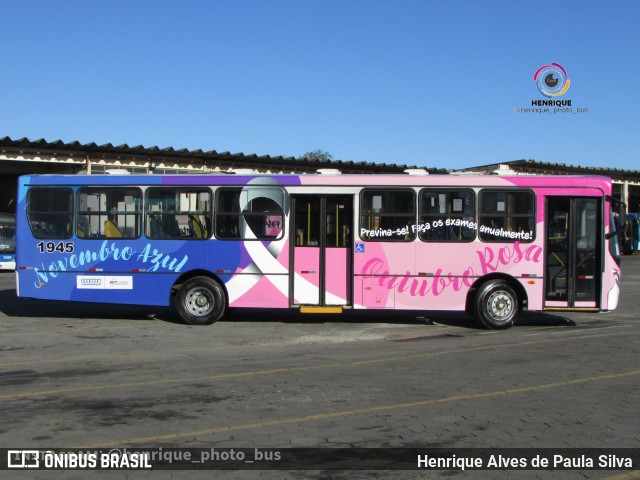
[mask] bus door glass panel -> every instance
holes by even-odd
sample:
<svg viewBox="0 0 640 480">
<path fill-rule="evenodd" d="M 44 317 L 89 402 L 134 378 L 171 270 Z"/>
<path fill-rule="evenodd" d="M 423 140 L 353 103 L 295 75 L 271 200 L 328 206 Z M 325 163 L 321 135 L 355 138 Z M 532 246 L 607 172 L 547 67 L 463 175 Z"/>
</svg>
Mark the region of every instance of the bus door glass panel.
<svg viewBox="0 0 640 480">
<path fill-rule="evenodd" d="M 598 238 L 600 210 L 598 199 L 575 198 L 574 203 L 576 235 L 575 252 L 575 298 L 576 306 L 580 306 L 578 302 L 594 302 L 594 307 L 597 300 L 596 296 L 599 286 L 599 251 Z"/>
<path fill-rule="evenodd" d="M 568 271 L 569 255 L 568 251 L 569 245 L 569 215 L 570 197 L 550 197 L 547 201 L 547 224 L 546 239 L 547 243 L 546 290 L 546 301 L 568 302 Z"/>
<path fill-rule="evenodd" d="M 294 201 L 295 207 L 294 229 L 292 229 L 292 233 L 295 237 L 294 253 L 293 304 L 305 304 L 318 305 L 320 301 L 320 210 L 321 199 L 317 197 L 295 197 Z"/>
<path fill-rule="evenodd" d="M 332 305 L 343 305 L 348 303 L 350 280 L 350 227 L 352 223 L 351 212 L 349 205 L 350 200 L 342 197 L 326 197 L 325 227 L 324 235 L 325 241 L 324 253 L 325 291 L 325 303 Z"/>
<path fill-rule="evenodd" d="M 293 197 L 294 206 L 293 251 L 293 259 L 294 263 L 292 285 L 293 293 L 293 304 L 314 305 L 345 305 L 350 304 L 351 241 L 352 201 L 350 197 L 304 195 Z"/>
<path fill-rule="evenodd" d="M 599 254 L 600 246 L 598 241 L 600 229 L 602 228 L 599 199 L 564 197 L 547 197 L 547 220 L 546 241 L 547 245 L 545 298 L 547 306 L 568 307 L 597 307 L 596 291 L 599 287 L 600 275 Z"/>
</svg>

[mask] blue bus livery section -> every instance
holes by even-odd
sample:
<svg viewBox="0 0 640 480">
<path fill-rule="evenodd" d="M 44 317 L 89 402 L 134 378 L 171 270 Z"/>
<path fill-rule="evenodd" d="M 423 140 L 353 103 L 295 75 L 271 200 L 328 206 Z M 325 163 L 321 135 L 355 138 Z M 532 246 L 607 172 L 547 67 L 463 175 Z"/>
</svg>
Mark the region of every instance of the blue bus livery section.
<svg viewBox="0 0 640 480">
<path fill-rule="evenodd" d="M 106 228 L 96 236 L 86 232 L 82 219 L 82 206 L 77 203 L 84 191 L 91 195 L 103 188 L 129 186 L 148 190 L 158 187 L 202 189 L 213 184 L 218 187 L 227 185 L 237 187 L 239 183 L 252 184 L 253 177 L 242 178 L 234 175 L 198 176 L 102 176 L 98 185 L 86 180 L 92 177 L 74 176 L 45 176 L 21 176 L 19 190 L 18 209 L 27 215 L 19 215 L 17 234 L 21 247 L 17 257 L 20 296 L 47 299 L 162 306 L 169 306 L 171 290 L 184 273 L 201 271 L 214 272 L 222 283 L 227 283 L 236 271 L 252 264 L 243 242 L 214 239 L 211 231 L 213 226 L 197 219 L 195 215 L 185 215 L 184 228 L 194 233 L 177 234 L 172 238 L 169 228 L 165 237 L 159 232 L 156 216 L 138 209 L 127 210 L 128 205 L 120 205 L 127 216 L 136 216 L 137 229 L 136 233 L 119 232 L 115 235 Z M 30 214 L 28 192 L 55 188 L 68 190 L 68 197 L 73 210 L 68 213 L 46 212 L 48 221 L 36 227 L 33 221 L 38 215 Z M 282 183 L 298 183 L 295 177 L 274 177 L 267 178 L 268 187 L 282 187 Z M 45 209 L 50 207 L 51 201 L 38 199 Z M 100 220 L 100 228 L 109 226 L 110 220 Z M 149 219 L 148 225 L 142 225 L 143 216 Z"/>
</svg>

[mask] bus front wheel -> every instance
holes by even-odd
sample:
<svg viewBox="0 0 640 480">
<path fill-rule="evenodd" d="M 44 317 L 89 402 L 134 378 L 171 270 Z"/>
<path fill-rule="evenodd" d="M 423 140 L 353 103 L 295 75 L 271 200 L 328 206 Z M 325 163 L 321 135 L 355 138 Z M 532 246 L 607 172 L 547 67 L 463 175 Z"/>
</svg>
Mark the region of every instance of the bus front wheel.
<svg viewBox="0 0 640 480">
<path fill-rule="evenodd" d="M 220 319 L 224 315 L 226 308 L 226 298 L 224 290 L 216 280 L 206 277 L 195 277 L 186 281 L 179 290 L 176 297 L 176 308 L 180 317 L 185 323 L 193 325 L 209 325 Z"/>
<path fill-rule="evenodd" d="M 509 284 L 501 280 L 493 280 L 482 285 L 475 296 L 474 311 L 476 319 L 482 323 L 486 328 L 493 329 L 503 329 L 512 326 L 517 315 L 519 307 L 518 302 L 518 296 Z"/>
</svg>

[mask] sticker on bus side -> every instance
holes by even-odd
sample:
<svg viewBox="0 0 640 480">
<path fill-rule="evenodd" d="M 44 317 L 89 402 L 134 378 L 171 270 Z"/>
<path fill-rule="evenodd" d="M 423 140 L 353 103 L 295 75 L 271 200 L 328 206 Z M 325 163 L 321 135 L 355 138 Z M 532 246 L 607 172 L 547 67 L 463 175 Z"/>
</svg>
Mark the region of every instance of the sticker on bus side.
<svg viewBox="0 0 640 480">
<path fill-rule="evenodd" d="M 133 276 L 86 276 L 80 275 L 76 277 L 76 288 L 81 289 L 116 289 L 133 290 Z"/>
</svg>

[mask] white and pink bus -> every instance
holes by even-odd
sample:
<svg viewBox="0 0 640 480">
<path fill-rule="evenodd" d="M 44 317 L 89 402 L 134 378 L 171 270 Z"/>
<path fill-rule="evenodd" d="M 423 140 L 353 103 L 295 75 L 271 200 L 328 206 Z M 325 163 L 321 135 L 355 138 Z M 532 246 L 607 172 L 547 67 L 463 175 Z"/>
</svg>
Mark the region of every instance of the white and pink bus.
<svg viewBox="0 0 640 480">
<path fill-rule="evenodd" d="M 181 318 L 188 324 L 210 324 L 222 318 L 229 308 L 292 308 L 314 313 L 339 313 L 346 309 L 442 310 L 467 312 L 488 328 L 511 327 L 521 310 L 613 310 L 618 303 L 620 273 L 617 231 L 613 217 L 612 180 L 594 176 L 344 175 L 333 172 L 326 174 L 286 175 L 36 175 L 20 177 L 17 219 L 17 294 L 32 298 L 160 306 L 174 305 Z"/>
</svg>

